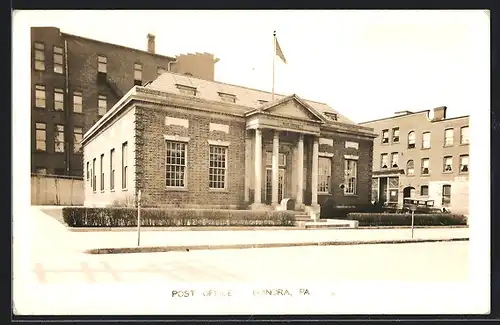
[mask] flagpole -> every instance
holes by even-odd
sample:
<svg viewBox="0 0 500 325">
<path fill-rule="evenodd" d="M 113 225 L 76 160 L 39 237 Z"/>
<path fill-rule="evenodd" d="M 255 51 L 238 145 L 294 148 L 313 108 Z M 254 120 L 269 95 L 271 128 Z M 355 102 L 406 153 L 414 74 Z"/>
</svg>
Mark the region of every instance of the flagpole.
<svg viewBox="0 0 500 325">
<path fill-rule="evenodd" d="M 276 31 L 274 31 L 273 34 L 273 67 L 272 84 L 272 101 L 274 101 L 274 95 L 275 91 L 274 91 L 275 73 L 275 66 L 276 48 Z"/>
</svg>

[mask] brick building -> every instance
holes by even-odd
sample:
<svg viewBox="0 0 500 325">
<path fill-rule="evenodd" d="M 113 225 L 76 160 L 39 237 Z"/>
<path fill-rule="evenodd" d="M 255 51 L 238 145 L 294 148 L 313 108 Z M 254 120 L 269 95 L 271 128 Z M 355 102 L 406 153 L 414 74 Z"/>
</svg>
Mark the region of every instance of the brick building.
<svg viewBox="0 0 500 325">
<path fill-rule="evenodd" d="M 438 207 L 446 207 L 453 211 L 460 213 L 468 213 L 469 173 L 469 116 L 446 118 L 446 107 L 439 107 L 432 110 L 427 110 L 413 113 L 408 111 L 397 112 L 395 116 L 368 122 L 360 123 L 360 125 L 371 127 L 379 136 L 374 142 L 373 176 L 372 199 L 384 202 L 391 202 L 402 204 L 404 197 L 434 200 L 434 205 Z"/>
<path fill-rule="evenodd" d="M 116 45 L 64 33 L 54 27 L 33 27 L 31 31 L 32 59 L 31 79 L 32 93 L 31 118 L 32 124 L 31 172 L 65 175 L 82 176 L 82 155 L 80 141 L 84 133 L 122 97 L 135 85 L 141 85 L 156 78 L 161 73 L 169 70 L 213 80 L 215 60 L 212 54 L 204 53 L 189 54 L 170 57 L 155 53 L 155 37 L 151 35 L 145 36 L 146 51 Z"/>
<path fill-rule="evenodd" d="M 271 93 L 172 73 L 164 73 L 149 85 L 132 89 L 101 119 L 86 133 L 83 140 L 85 172 L 85 205 L 105 206 L 115 201 L 134 200 L 139 189 L 148 201 L 167 206 L 222 206 L 240 207 L 248 203 L 255 207 L 279 204 L 284 197 L 293 199 L 297 207 L 316 211 L 328 198 L 338 205 L 369 204 L 371 192 L 372 148 L 375 135 L 370 128 L 357 125 L 325 104 L 302 99 L 295 95 L 275 95 L 274 100 Z"/>
</svg>

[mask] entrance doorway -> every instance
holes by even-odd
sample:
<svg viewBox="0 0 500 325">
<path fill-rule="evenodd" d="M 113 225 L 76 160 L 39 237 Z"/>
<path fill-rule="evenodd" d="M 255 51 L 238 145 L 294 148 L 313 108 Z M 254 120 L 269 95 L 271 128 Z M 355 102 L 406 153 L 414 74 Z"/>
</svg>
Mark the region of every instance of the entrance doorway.
<svg viewBox="0 0 500 325">
<path fill-rule="evenodd" d="M 272 168 L 266 168 L 266 188 L 265 195 L 267 205 L 272 203 Z M 278 173 L 278 203 L 280 203 L 283 198 L 284 194 L 285 174 L 285 169 L 283 168 L 279 168 Z"/>
</svg>

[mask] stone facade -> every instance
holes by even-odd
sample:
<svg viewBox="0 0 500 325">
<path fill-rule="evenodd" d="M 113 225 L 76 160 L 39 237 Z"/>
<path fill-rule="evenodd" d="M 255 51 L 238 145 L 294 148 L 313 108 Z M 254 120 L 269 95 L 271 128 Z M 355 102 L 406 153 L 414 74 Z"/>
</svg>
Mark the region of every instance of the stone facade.
<svg viewBox="0 0 500 325">
<path fill-rule="evenodd" d="M 393 202 L 402 205 L 404 197 L 411 197 L 424 200 L 434 200 L 435 207 L 444 207 L 458 213 L 468 213 L 468 182 L 470 169 L 469 163 L 469 144 L 468 139 L 462 143 L 461 139 L 462 127 L 468 130 L 469 122 L 469 116 L 446 119 L 446 107 L 438 107 L 431 111 L 411 112 L 402 112 L 393 117 L 360 124 L 373 128 L 375 133 L 379 135 L 374 141 L 373 166 L 374 181 L 373 186 L 373 198 L 385 202 Z M 398 163 L 396 168 L 391 165 L 391 157 L 393 153 L 398 153 Z M 393 141 L 393 131 L 396 127 L 399 131 L 399 141 Z M 428 173 L 423 173 L 423 159 L 428 159 Z M 382 155 L 386 155 L 388 164 L 386 168 L 382 168 Z M 460 161 L 467 162 L 467 170 L 461 170 Z M 445 157 L 451 157 L 449 169 L 445 164 Z M 388 131 L 388 140 L 384 141 L 384 130 Z M 429 139 L 424 139 L 424 133 L 430 134 Z M 409 145 L 409 141 L 414 143 L 413 149 Z M 413 162 L 413 173 L 411 173 L 411 162 Z M 414 138 L 409 134 L 414 131 Z M 391 187 L 390 182 L 395 183 Z"/>
<path fill-rule="evenodd" d="M 102 129 L 120 128 L 119 123 L 123 118 L 120 112 L 128 112 L 126 116 L 133 117 L 133 131 L 126 134 L 135 134 L 134 146 L 129 149 L 134 152 L 135 168 L 133 180 L 136 194 L 140 190 L 143 197 L 151 204 L 168 206 L 183 206 L 244 207 L 256 208 L 277 207 L 283 198 L 293 198 L 295 208 L 300 210 L 310 207 L 318 207 L 330 199 L 337 205 L 369 204 L 371 192 L 372 148 L 374 135 L 371 129 L 344 122 L 330 122 L 306 101 L 295 95 L 280 98 L 255 108 L 222 101 L 218 102 L 204 99 L 202 95 L 191 96 L 163 91 L 155 83 L 147 87 L 135 87 L 107 114 L 87 132 L 83 141 L 86 162 L 110 150 L 111 142 L 103 139 L 108 137 Z M 85 201 L 87 205 L 110 204 L 112 197 L 103 193 L 88 191 L 89 197 Z M 120 141 L 125 141 L 125 130 L 117 130 L 114 134 L 121 135 Z M 347 161 L 353 169 L 346 171 Z"/>
</svg>

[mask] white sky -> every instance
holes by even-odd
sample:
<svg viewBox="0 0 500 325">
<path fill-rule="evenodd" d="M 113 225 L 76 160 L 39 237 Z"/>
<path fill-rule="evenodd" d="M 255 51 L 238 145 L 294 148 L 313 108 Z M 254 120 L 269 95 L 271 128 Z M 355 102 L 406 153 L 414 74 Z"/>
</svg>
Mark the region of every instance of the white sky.
<svg viewBox="0 0 500 325">
<path fill-rule="evenodd" d="M 31 26 L 57 26 L 64 32 L 145 50 L 147 32 L 156 34 L 156 52 L 172 56 L 176 54 L 191 52 L 212 52 L 221 60 L 216 65 L 215 80 L 271 91 L 272 82 L 272 34 L 275 29 L 288 64 L 276 60 L 275 88 L 277 93 L 296 94 L 307 99 L 325 102 L 354 121 L 359 122 L 389 116 L 399 110 L 423 110 L 443 105 L 448 106 L 449 117 L 469 114 L 476 104 L 478 94 L 470 91 L 479 81 L 489 88 L 489 81 L 482 78 L 485 72 L 478 69 L 478 61 L 489 60 L 489 44 L 479 44 L 478 33 L 489 33 L 489 16 L 482 10 L 468 11 L 256 11 L 68 11 L 63 13 L 56 11 L 41 11 L 23 12 Z"/>
</svg>

